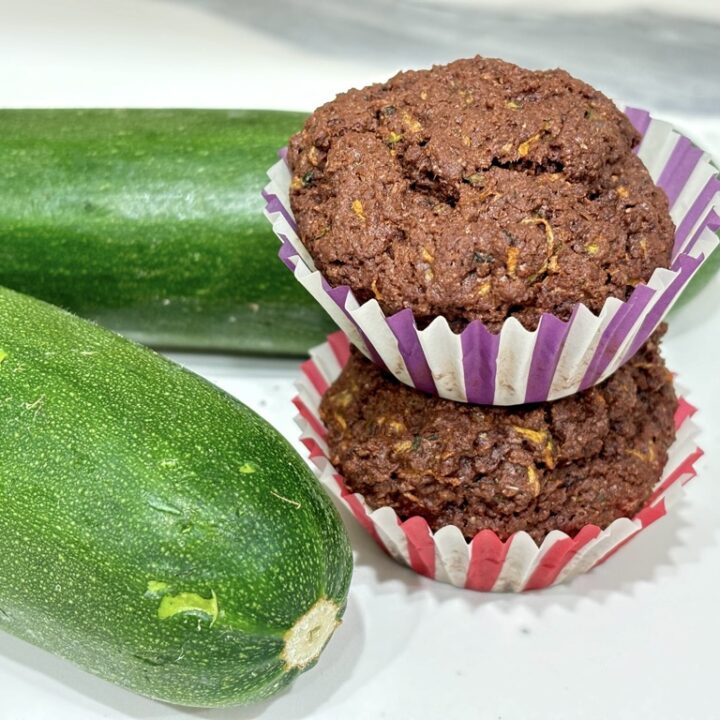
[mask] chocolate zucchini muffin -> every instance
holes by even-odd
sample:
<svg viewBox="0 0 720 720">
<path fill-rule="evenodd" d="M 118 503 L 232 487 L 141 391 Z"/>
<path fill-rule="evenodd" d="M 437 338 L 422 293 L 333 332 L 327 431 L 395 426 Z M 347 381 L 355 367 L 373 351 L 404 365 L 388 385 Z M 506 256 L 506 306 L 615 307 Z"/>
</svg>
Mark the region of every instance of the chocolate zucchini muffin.
<svg viewBox="0 0 720 720">
<path fill-rule="evenodd" d="M 668 267 L 674 234 L 667 201 L 633 151 L 640 138 L 626 117 L 602 94 L 563 71 L 529 71 L 501 61 L 477 57 L 422 71 L 402 72 L 385 83 L 349 91 L 314 112 L 301 132 L 291 138 L 288 159 L 293 173 L 291 203 L 304 244 L 331 285 L 349 285 L 361 302 L 376 297 L 386 315 L 410 307 L 422 326 L 440 314 L 457 330 L 478 318 L 494 331 L 511 315 L 533 330 L 545 311 L 567 320 L 575 303 L 583 303 L 597 313 L 610 295 L 625 300 L 636 284 L 647 281 L 656 267 Z"/>
<path fill-rule="evenodd" d="M 355 350 L 339 378 L 323 397 L 320 414 L 328 430 L 329 457 L 351 491 L 361 493 L 372 509 L 391 505 L 402 519 L 417 515 L 424 517 L 434 531 L 445 525 L 456 525 L 469 541 L 479 530 L 491 529 L 504 539 L 524 529 L 539 543 L 554 528 L 572 535 L 589 522 L 604 528 L 618 517 L 632 517 L 646 503 L 661 474 L 675 436 L 673 416 L 677 405 L 671 376 L 658 352 L 658 333 L 632 359 L 605 382 L 586 391 L 555 402 L 507 408 L 466 405 L 424 395 L 393 380 Z"/>
</svg>

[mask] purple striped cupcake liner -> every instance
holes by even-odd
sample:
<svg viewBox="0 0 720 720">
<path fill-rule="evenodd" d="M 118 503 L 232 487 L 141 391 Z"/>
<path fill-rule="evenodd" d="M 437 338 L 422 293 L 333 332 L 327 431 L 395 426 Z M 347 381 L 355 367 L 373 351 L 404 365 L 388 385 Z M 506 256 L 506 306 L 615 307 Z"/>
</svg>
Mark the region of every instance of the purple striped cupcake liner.
<svg viewBox="0 0 720 720">
<path fill-rule="evenodd" d="M 263 193 L 266 203 L 265 213 L 281 243 L 279 257 L 352 341 L 370 359 L 393 374 L 400 381 L 419 390 L 451 400 L 481 404 L 508 405 L 553 400 L 576 393 L 603 381 L 635 354 L 658 326 L 699 267 L 717 246 L 720 223 L 720 179 L 710 157 L 668 123 L 650 116 L 646 111 L 626 107 L 626 114 L 643 137 L 638 152 L 654 181 L 666 192 L 677 231 L 669 269 L 657 268 L 647 283 L 638 285 L 626 301 L 609 297 L 598 315 L 579 303 L 567 321 L 545 313 L 535 331 L 526 330 L 514 317 L 507 320 L 498 333 L 492 333 L 479 321 L 473 321 L 460 333 L 453 332 L 445 318 L 438 317 L 420 331 L 409 308 L 387 317 L 375 299 L 360 304 L 348 286 L 332 287 L 320 273 L 299 238 L 289 201 L 291 175 L 282 150 L 280 160 L 267 172 L 270 180 Z"/>
</svg>

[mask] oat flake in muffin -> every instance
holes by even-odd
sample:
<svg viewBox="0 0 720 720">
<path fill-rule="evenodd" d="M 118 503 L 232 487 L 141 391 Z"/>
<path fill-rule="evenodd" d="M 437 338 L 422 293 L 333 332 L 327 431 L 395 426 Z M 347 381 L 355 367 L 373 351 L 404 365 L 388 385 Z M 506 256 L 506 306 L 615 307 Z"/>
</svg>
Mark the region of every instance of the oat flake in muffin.
<svg viewBox="0 0 720 720">
<path fill-rule="evenodd" d="M 421 326 L 442 314 L 457 331 L 476 318 L 494 332 L 511 315 L 533 330 L 544 311 L 566 320 L 577 302 L 598 313 L 608 296 L 625 300 L 638 283 L 647 281 L 656 267 L 668 267 L 674 231 L 665 194 L 656 187 L 633 150 L 640 138 L 627 119 L 606 96 L 560 70 L 533 72 L 501 61 L 477 57 L 422 71 L 401 72 L 386 83 L 349 91 L 315 111 L 301 132 L 291 138 L 288 159 L 292 170 L 291 203 L 302 240 L 320 270 L 333 285 L 349 285 L 361 302 L 375 297 L 387 315 L 410 307 Z"/>
</svg>

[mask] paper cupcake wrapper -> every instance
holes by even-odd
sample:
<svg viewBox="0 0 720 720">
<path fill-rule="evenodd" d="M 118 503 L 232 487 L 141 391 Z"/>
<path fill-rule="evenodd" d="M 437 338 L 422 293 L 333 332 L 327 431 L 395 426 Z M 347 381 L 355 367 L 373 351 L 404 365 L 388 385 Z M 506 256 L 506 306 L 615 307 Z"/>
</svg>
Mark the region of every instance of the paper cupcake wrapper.
<svg viewBox="0 0 720 720">
<path fill-rule="evenodd" d="M 663 319 L 687 283 L 717 245 L 720 222 L 720 180 L 709 156 L 668 124 L 639 109 L 626 108 L 626 114 L 643 136 L 638 152 L 655 182 L 666 191 L 677 228 L 670 269 L 656 269 L 647 284 L 638 284 L 626 302 L 610 297 L 597 315 L 580 303 L 566 322 L 550 314 L 543 315 L 536 331 L 527 331 L 514 317 L 507 320 L 498 333 L 492 333 L 479 321 L 471 322 L 460 334 L 453 332 L 442 316 L 420 331 L 410 309 L 386 317 L 375 299 L 360 304 L 348 286 L 332 287 L 317 269 L 300 240 L 289 202 L 290 171 L 281 150 L 281 160 L 268 171 L 271 181 L 263 192 L 266 202 L 265 213 L 281 243 L 280 258 L 362 352 L 402 382 L 421 391 L 457 401 L 482 404 L 509 405 L 558 399 L 601 382 L 636 353 Z"/>
<path fill-rule="evenodd" d="M 697 429 L 691 419 L 696 409 L 681 397 L 675 417 L 677 436 L 668 453 L 668 461 L 661 478 L 646 506 L 635 517 L 617 519 L 605 529 L 592 525 L 584 526 L 573 538 L 560 531 L 551 531 L 539 547 L 525 531 L 516 533 L 504 542 L 492 530 L 483 530 L 468 543 L 457 527 L 446 526 L 433 533 L 424 519 L 418 516 L 402 521 L 390 506 L 373 510 L 367 505 L 362 495 L 351 493 L 327 456 L 326 432 L 319 415 L 319 406 L 323 394 L 339 374 L 349 355 L 349 342 L 339 331 L 328 338 L 328 342 L 311 351 L 311 358 L 303 364 L 295 405 L 301 414 L 295 419 L 302 431 L 301 440 L 308 449 L 317 475 L 324 486 L 335 495 L 385 552 L 399 562 L 430 578 L 459 587 L 480 591 L 515 592 L 540 589 L 564 582 L 597 566 L 645 528 L 663 516 L 681 493 L 685 483 L 695 476 L 694 463 L 702 454 L 695 441 Z"/>
</svg>

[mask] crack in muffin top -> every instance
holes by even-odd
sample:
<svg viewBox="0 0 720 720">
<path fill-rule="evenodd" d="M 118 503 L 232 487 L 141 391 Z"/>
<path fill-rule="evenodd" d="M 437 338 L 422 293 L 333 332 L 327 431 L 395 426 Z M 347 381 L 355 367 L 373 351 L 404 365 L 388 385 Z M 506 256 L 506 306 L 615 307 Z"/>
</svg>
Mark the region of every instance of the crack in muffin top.
<svg viewBox="0 0 720 720">
<path fill-rule="evenodd" d="M 410 307 L 421 326 L 442 315 L 458 330 L 477 318 L 495 332 L 511 315 L 532 330 L 546 311 L 566 320 L 578 302 L 598 313 L 608 296 L 625 300 L 637 284 L 647 281 L 655 268 L 669 265 L 674 233 L 666 196 L 654 183 L 633 150 L 641 138 L 624 114 L 601 93 L 561 70 L 532 71 L 498 60 L 477 57 L 426 70 L 401 72 L 386 83 L 351 90 L 316 110 L 289 143 L 288 161 L 292 170 L 291 201 L 301 240 L 331 285 L 349 285 L 361 303 L 375 297 L 387 315 Z"/>
</svg>

